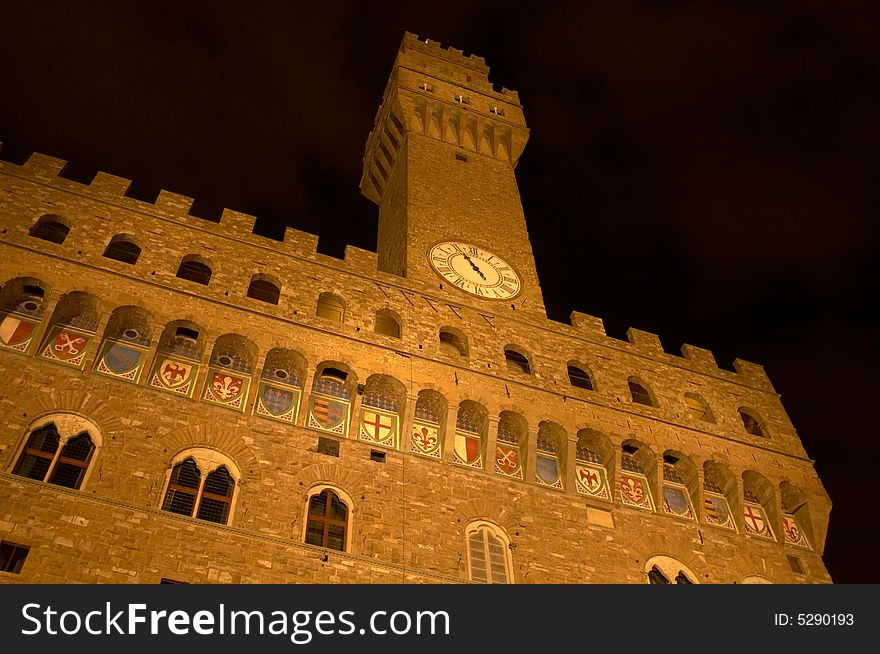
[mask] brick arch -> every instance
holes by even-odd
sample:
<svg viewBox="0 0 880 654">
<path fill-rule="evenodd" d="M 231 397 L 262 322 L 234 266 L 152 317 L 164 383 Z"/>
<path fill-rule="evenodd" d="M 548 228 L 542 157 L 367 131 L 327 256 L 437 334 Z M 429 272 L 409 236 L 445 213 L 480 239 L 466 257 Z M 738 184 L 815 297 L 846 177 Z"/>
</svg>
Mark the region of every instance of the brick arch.
<svg viewBox="0 0 880 654">
<path fill-rule="evenodd" d="M 49 393 L 30 394 L 18 407 L 27 424 L 48 414 L 63 412 L 77 414 L 94 422 L 106 436 L 122 430 L 124 426 L 117 412 L 108 404 L 99 398 L 93 393 L 71 388 L 61 388 Z"/>
<path fill-rule="evenodd" d="M 349 494 L 356 505 L 369 494 L 367 479 L 363 474 L 354 471 L 337 463 L 318 463 L 301 469 L 293 481 L 300 491 L 300 502 L 304 502 L 309 490 L 316 485 L 323 484 L 337 487 Z"/>
<path fill-rule="evenodd" d="M 719 580 L 724 583 L 733 583 L 740 584 L 747 577 L 760 577 L 772 583 L 779 583 L 779 581 L 774 573 L 766 569 L 765 563 L 765 558 L 756 553 L 754 553 L 739 547 L 734 557 L 724 563 L 724 568 L 727 578 Z"/>
<path fill-rule="evenodd" d="M 473 498 L 457 506 L 452 514 L 458 531 L 462 536 L 468 524 L 476 520 L 484 520 L 495 523 L 504 529 L 513 543 L 517 537 L 516 532 L 522 532 L 528 528 L 522 524 L 522 514 L 515 510 L 501 506 L 500 503 L 481 498 Z"/>
<path fill-rule="evenodd" d="M 184 427 L 162 437 L 167 464 L 181 451 L 197 447 L 206 447 L 215 449 L 228 456 L 237 463 L 246 479 L 251 478 L 249 473 L 260 465 L 251 449 L 237 433 L 224 424 L 217 422 L 203 423 L 199 422 Z"/>
<path fill-rule="evenodd" d="M 722 580 L 706 578 L 707 568 L 705 561 L 693 553 L 693 545 L 689 536 L 669 533 L 657 533 L 645 535 L 629 543 L 627 547 L 631 552 L 627 567 L 627 571 L 631 581 L 638 583 L 647 583 L 644 568 L 647 561 L 658 556 L 666 556 L 677 560 L 694 573 L 699 583 L 717 583 Z"/>
</svg>

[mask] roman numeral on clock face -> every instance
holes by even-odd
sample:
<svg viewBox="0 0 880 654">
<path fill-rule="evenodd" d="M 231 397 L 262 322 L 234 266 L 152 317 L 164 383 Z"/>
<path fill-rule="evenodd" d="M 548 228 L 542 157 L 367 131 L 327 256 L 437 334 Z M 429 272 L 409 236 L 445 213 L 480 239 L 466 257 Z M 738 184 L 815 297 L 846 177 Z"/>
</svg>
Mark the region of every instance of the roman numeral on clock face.
<svg viewBox="0 0 880 654">
<path fill-rule="evenodd" d="M 521 291 L 521 282 L 515 270 L 499 257 L 475 245 L 452 241 L 447 241 L 435 244 L 428 253 L 428 262 L 434 271 L 447 282 L 454 287 L 478 297 L 492 300 L 499 299 L 509 299 L 516 296 Z"/>
</svg>

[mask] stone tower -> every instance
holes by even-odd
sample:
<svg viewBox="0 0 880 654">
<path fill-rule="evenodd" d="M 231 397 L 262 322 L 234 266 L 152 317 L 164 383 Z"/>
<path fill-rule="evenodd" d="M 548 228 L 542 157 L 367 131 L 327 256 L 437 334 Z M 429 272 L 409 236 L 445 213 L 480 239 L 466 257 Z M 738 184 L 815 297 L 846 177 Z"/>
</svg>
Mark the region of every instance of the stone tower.
<svg viewBox="0 0 880 654">
<path fill-rule="evenodd" d="M 513 170 L 529 136 L 516 92 L 493 90 L 484 60 L 405 34 L 367 145 L 360 191 L 379 205 L 378 254 L 348 247 L 343 261 L 317 253 L 315 236 L 288 229 L 282 243 L 253 234 L 254 217 L 226 209 L 218 225 L 189 215 L 192 199 L 163 191 L 153 204 L 125 196 L 130 181 L 100 172 L 87 186 L 63 177 L 64 162 L 36 153 L 22 166 L 0 161 L 0 418 L 0 582 L 344 582 L 669 583 L 830 582 L 822 557 L 831 502 L 762 367 L 737 360 L 734 373 L 719 368 L 708 351 L 685 344 L 680 357 L 666 353 L 655 335 L 631 329 L 625 342 L 605 335 L 601 319 L 574 312 L 568 325 L 547 320 Z"/>
</svg>

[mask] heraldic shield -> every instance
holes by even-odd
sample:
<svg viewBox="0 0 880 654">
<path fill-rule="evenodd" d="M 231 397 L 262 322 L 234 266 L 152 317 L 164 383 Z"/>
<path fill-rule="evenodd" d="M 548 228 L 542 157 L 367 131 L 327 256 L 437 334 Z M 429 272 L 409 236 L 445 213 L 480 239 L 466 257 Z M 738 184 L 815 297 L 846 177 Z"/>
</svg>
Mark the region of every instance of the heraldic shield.
<svg viewBox="0 0 880 654">
<path fill-rule="evenodd" d="M 604 468 L 598 466 L 584 465 L 578 464 L 575 475 L 577 492 L 581 494 L 596 497 L 602 499 L 611 499 Z"/>
<path fill-rule="evenodd" d="M 413 421 L 413 430 L 410 451 L 412 452 L 439 459 L 441 456 L 441 452 L 439 432 L 439 425 L 428 421 L 422 421 L 417 419 Z"/>
<path fill-rule="evenodd" d="M 521 479 L 523 478 L 518 446 L 514 445 L 502 444 L 499 443 L 496 447 L 495 460 L 495 472 L 503 475 Z"/>
<path fill-rule="evenodd" d="M 782 519 L 783 531 L 785 543 L 804 548 L 810 549 L 809 543 L 797 523 L 794 517 L 790 515 L 783 515 Z"/>
<path fill-rule="evenodd" d="M 466 465 L 477 468 L 482 468 L 481 441 L 480 435 L 476 433 L 457 430 L 455 436 L 453 459 L 455 463 Z"/>
<path fill-rule="evenodd" d="M 560 480 L 558 461 L 555 457 L 543 455 L 539 454 L 536 459 L 536 481 L 541 484 L 558 488 L 562 488 L 561 478 Z"/>
<path fill-rule="evenodd" d="M 42 357 L 76 367 L 81 367 L 86 353 L 93 337 L 93 333 L 73 329 L 67 326 L 55 326 L 52 331 L 46 345 L 41 354 Z"/>
<path fill-rule="evenodd" d="M 153 369 L 149 385 L 154 388 L 171 392 L 188 397 L 191 396 L 198 369 L 197 365 L 184 359 L 173 357 L 159 357 Z"/>
<path fill-rule="evenodd" d="M 349 407 L 349 403 L 335 398 L 312 394 L 310 400 L 308 426 L 317 429 L 346 436 Z"/>
<path fill-rule="evenodd" d="M 103 344 L 95 368 L 97 372 L 129 381 L 137 381 L 145 354 L 143 350 L 116 341 L 106 340 Z"/>
<path fill-rule="evenodd" d="M 226 370 L 216 370 L 210 369 L 202 400 L 236 409 L 242 410 L 247 399 L 249 384 L 250 379 Z"/>
<path fill-rule="evenodd" d="M 704 512 L 707 523 L 733 530 L 737 530 L 736 529 L 726 498 L 718 495 L 709 493 L 704 491 Z"/>
<path fill-rule="evenodd" d="M 262 382 L 260 386 L 257 401 L 254 408 L 254 414 L 288 423 L 295 423 L 300 400 L 300 392 L 297 388 L 276 386 Z"/>
<path fill-rule="evenodd" d="M 695 518 L 691 508 L 690 503 L 684 488 L 677 486 L 663 485 L 663 509 L 665 513 L 691 519 Z"/>
<path fill-rule="evenodd" d="M 763 509 L 760 505 L 745 503 L 743 511 L 744 515 L 744 524 L 746 533 L 770 539 L 775 539 Z"/>
<path fill-rule="evenodd" d="M 5 315 L 0 322 L 0 347 L 22 352 L 26 351 L 31 342 L 36 323 L 13 315 Z"/>
<path fill-rule="evenodd" d="M 359 440 L 374 443 L 396 449 L 397 445 L 397 415 L 393 413 L 380 411 L 370 407 L 362 407 L 361 414 Z"/>
<path fill-rule="evenodd" d="M 652 511 L 654 510 L 653 502 L 647 481 L 644 477 L 633 475 L 621 475 L 620 490 L 621 488 L 621 499 L 624 504 Z"/>
</svg>

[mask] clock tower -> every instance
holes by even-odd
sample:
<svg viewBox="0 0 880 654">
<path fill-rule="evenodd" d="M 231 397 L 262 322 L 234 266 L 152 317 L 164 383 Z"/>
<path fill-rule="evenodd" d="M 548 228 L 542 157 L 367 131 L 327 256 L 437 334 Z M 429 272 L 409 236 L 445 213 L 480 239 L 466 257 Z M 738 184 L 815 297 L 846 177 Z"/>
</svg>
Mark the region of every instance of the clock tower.
<svg viewBox="0 0 880 654">
<path fill-rule="evenodd" d="M 360 188 L 362 193 L 379 205 L 378 257 L 380 270 L 406 278 L 413 289 L 496 313 L 514 311 L 524 317 L 545 319 L 546 315 L 514 171 L 529 135 L 517 93 L 506 88 L 496 92 L 488 78 L 489 69 L 482 57 L 466 56 L 460 51 L 405 33 L 371 133 L 368 139 Z"/>
</svg>

